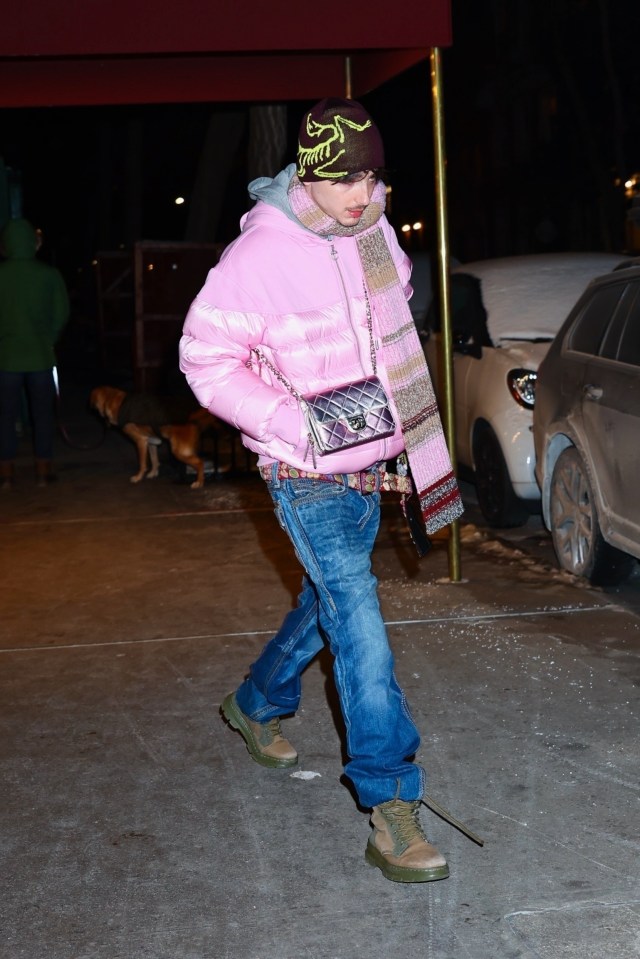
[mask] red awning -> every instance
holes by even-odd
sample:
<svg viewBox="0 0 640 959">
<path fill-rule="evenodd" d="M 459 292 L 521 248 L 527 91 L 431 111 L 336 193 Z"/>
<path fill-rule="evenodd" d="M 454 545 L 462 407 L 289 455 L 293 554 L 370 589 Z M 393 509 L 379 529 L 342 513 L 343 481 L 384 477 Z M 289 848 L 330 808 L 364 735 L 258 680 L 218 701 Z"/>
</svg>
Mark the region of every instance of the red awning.
<svg viewBox="0 0 640 959">
<path fill-rule="evenodd" d="M 0 107 L 53 106 L 204 101 L 275 101 L 345 95 L 346 60 L 350 63 L 351 95 L 359 97 L 427 56 L 429 48 L 451 45 L 450 0 L 406 0 L 395 10 L 382 0 L 345 4 L 343 0 L 325 0 L 321 7 L 299 8 L 279 0 L 267 5 L 255 0 L 216 4 L 213 0 L 184 0 L 180 3 L 142 0 L 70 0 L 55 5 L 49 0 L 28 0 L 14 5 L 0 32 Z"/>
</svg>

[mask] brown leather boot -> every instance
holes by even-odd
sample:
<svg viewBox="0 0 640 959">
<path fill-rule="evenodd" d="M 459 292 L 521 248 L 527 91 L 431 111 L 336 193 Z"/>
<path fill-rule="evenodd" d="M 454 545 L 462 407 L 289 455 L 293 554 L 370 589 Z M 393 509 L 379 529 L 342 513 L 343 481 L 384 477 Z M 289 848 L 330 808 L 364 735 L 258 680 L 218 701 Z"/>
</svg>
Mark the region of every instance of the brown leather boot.
<svg viewBox="0 0 640 959">
<path fill-rule="evenodd" d="M 386 878 L 400 882 L 425 882 L 447 878 L 449 874 L 447 862 L 438 850 L 428 842 L 419 821 L 420 800 L 409 802 L 395 799 L 373 807 L 371 819 L 373 832 L 369 839 L 365 857 L 369 864 L 379 867 Z"/>
<path fill-rule="evenodd" d="M 253 721 L 243 713 L 237 703 L 235 694 L 229 694 L 224 700 L 221 706 L 221 712 L 231 727 L 239 731 L 245 741 L 248 750 L 253 759 L 262 765 L 273 768 L 289 767 L 297 764 L 298 760 L 297 752 L 289 742 L 282 736 L 279 719 L 275 718 L 263 723 Z"/>
<path fill-rule="evenodd" d="M 14 465 L 13 461 L 0 461 L 0 488 L 8 490 L 12 488 L 14 480 Z"/>
</svg>

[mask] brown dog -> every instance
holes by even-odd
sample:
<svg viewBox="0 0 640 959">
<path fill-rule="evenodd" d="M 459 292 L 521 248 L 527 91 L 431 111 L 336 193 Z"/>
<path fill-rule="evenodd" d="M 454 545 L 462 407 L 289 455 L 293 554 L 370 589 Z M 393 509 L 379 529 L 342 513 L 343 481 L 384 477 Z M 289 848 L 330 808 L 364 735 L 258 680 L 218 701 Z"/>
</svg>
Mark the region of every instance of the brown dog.
<svg viewBox="0 0 640 959">
<path fill-rule="evenodd" d="M 135 484 L 145 477 L 150 479 L 158 476 L 159 470 L 158 448 L 163 438 L 169 442 L 171 451 L 177 460 L 194 468 L 197 474 L 196 479 L 191 485 L 192 490 L 204 486 L 204 463 L 199 454 L 200 437 L 205 430 L 220 427 L 220 422 L 204 408 L 193 408 L 193 401 L 132 393 L 108 386 L 101 386 L 93 389 L 90 395 L 90 404 L 109 424 L 117 427 L 134 442 L 138 453 L 138 472 L 129 479 Z"/>
</svg>

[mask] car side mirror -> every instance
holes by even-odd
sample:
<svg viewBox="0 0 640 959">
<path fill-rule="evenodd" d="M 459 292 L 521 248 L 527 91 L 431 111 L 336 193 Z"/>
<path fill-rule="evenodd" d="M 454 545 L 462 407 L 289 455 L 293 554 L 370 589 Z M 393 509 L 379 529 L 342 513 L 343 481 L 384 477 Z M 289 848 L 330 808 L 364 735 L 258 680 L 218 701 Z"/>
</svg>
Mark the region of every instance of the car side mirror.
<svg viewBox="0 0 640 959">
<path fill-rule="evenodd" d="M 453 330 L 452 343 L 454 352 L 464 355 L 469 355 L 479 359 L 482 354 L 482 346 L 475 341 L 474 337 L 465 331 Z"/>
</svg>

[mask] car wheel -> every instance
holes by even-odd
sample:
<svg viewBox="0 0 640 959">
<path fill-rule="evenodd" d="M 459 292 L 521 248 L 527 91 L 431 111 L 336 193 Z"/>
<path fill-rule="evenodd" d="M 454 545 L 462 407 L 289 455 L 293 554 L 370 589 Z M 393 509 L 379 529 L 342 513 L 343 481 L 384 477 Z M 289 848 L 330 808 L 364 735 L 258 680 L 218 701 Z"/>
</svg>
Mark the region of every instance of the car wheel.
<svg viewBox="0 0 640 959">
<path fill-rule="evenodd" d="M 617 585 L 630 575 L 635 561 L 632 557 L 608 544 L 602 536 L 596 510 L 594 495 L 585 464 L 575 447 L 569 447 L 560 454 L 553 470 L 550 489 L 550 526 L 554 547 L 560 567 L 578 576 L 586 578 L 594 585 Z"/>
<path fill-rule="evenodd" d="M 505 460 L 498 439 L 490 429 L 485 429 L 477 435 L 474 445 L 475 480 L 478 503 L 483 516 L 491 526 L 498 528 L 508 528 L 522 525 L 528 520 L 529 512 L 523 501 L 516 496 L 509 476 Z"/>
</svg>

